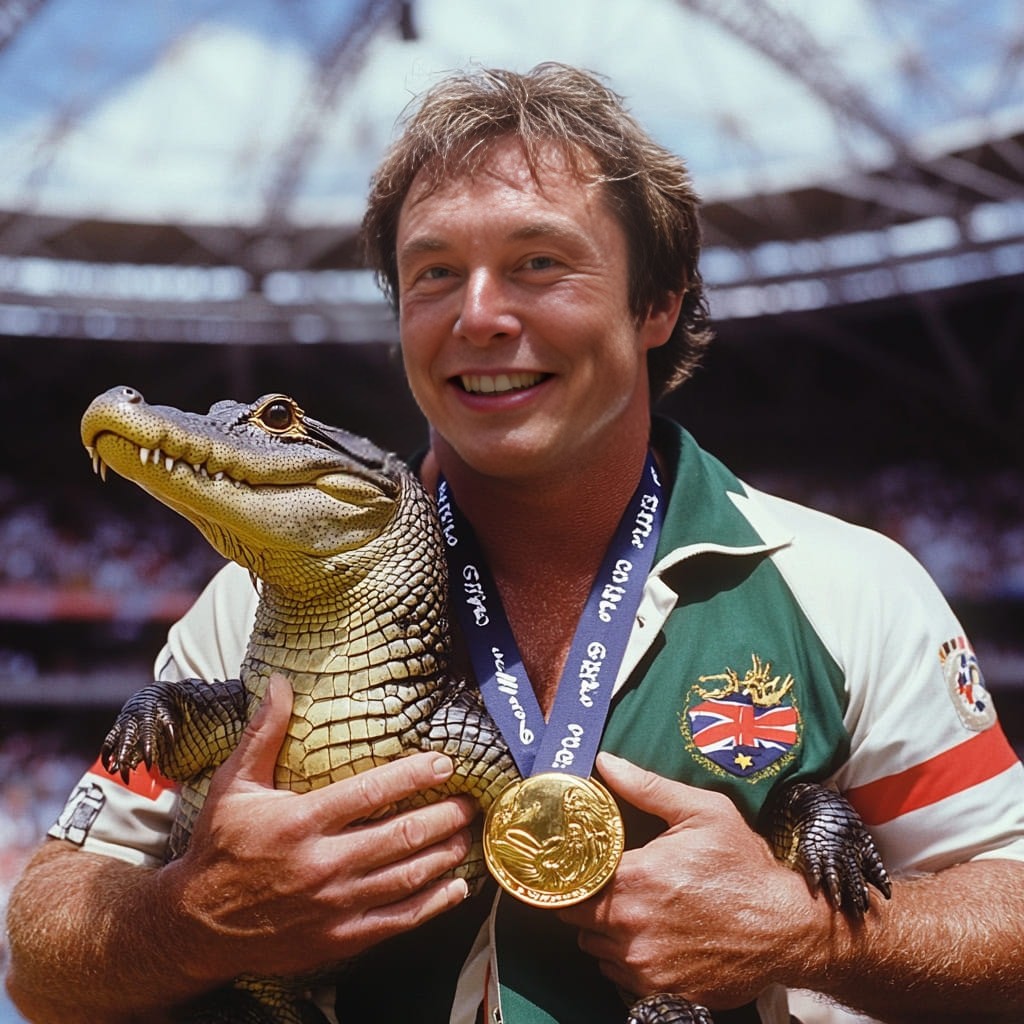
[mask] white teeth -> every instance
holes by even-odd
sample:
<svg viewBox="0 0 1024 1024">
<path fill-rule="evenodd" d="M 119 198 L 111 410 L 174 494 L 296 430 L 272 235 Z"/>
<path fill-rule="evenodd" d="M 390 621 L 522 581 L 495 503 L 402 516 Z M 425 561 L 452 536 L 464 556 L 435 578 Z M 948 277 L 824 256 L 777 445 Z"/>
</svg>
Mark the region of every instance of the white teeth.
<svg viewBox="0 0 1024 1024">
<path fill-rule="evenodd" d="M 100 471 L 101 460 L 97 452 L 93 449 L 88 449 L 91 457 L 93 470 L 97 475 Z"/>
<path fill-rule="evenodd" d="M 99 474 L 101 479 L 104 483 L 106 482 L 107 468 L 106 464 L 100 461 L 99 466 Z"/>
<path fill-rule="evenodd" d="M 510 374 L 484 375 L 469 374 L 459 377 L 463 387 L 467 392 L 484 394 L 501 393 L 528 388 L 536 384 L 542 379 L 543 375 L 538 373 L 515 372 Z"/>
<path fill-rule="evenodd" d="M 211 473 L 206 464 L 197 462 L 189 463 L 182 459 L 169 455 L 158 448 L 152 449 L 140 447 L 137 452 L 142 465 L 162 465 L 169 474 L 180 464 L 188 465 L 197 476 L 216 481 L 221 481 L 225 479 L 239 487 L 248 486 L 243 482 L 232 478 L 224 470 Z M 105 480 L 107 467 L 94 447 L 86 446 L 87 452 L 92 461 L 93 470 Z"/>
</svg>

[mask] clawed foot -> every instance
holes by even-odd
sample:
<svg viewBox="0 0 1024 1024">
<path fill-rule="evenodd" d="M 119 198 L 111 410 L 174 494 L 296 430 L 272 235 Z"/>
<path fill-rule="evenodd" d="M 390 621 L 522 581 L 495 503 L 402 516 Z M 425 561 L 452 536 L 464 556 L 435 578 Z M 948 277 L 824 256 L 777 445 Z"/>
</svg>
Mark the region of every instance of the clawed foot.
<svg viewBox="0 0 1024 1024">
<path fill-rule="evenodd" d="M 666 993 L 660 993 L 641 999 L 632 1005 L 626 1024 L 713 1024 L 713 1018 L 707 1009 L 680 996 Z"/>
<path fill-rule="evenodd" d="M 831 906 L 858 919 L 869 909 L 871 884 L 888 900 L 891 895 L 890 881 L 874 842 L 857 813 L 841 794 L 817 784 L 798 783 L 783 791 L 773 816 L 769 839 L 778 858 L 801 871 L 815 892 L 822 890 Z"/>
<path fill-rule="evenodd" d="M 125 781 L 140 762 L 151 768 L 155 765 L 166 777 L 183 782 L 223 762 L 236 745 L 246 722 L 247 693 L 238 680 L 206 682 L 189 679 L 176 682 L 158 682 L 145 687 L 128 699 L 104 741 L 101 752 L 102 764 L 112 774 L 120 774 Z"/>
<path fill-rule="evenodd" d="M 130 774 L 142 761 L 150 770 L 155 763 L 160 766 L 167 761 L 166 753 L 172 749 L 182 721 L 181 708 L 172 684 L 156 683 L 136 692 L 125 704 L 103 742 L 101 753 L 102 762 L 108 773 L 119 774 L 126 783 Z"/>
</svg>

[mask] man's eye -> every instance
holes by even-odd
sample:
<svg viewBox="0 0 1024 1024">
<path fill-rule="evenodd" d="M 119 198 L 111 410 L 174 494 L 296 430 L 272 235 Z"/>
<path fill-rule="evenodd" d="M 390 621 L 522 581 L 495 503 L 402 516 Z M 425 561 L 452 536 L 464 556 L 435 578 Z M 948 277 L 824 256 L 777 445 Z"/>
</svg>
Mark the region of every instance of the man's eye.
<svg viewBox="0 0 1024 1024">
<path fill-rule="evenodd" d="M 528 269 L 537 270 L 541 270 L 548 269 L 554 266 L 556 262 L 553 257 L 545 256 L 535 256 L 526 261 L 526 265 Z"/>
<path fill-rule="evenodd" d="M 430 267 L 423 273 L 422 277 L 428 280 L 439 280 L 449 277 L 451 272 L 447 268 L 441 267 Z"/>
</svg>

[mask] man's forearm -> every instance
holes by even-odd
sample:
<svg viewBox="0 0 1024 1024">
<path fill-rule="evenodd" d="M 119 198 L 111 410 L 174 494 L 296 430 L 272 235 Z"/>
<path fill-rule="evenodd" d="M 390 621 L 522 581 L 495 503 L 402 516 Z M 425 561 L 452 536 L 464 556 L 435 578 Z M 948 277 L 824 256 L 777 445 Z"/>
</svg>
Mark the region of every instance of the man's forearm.
<svg viewBox="0 0 1024 1024">
<path fill-rule="evenodd" d="M 86 853 L 52 840 L 40 850 L 13 893 L 8 914 L 11 961 L 7 983 L 12 998 L 25 1016 L 38 1024 L 119 1024 L 138 1021 L 161 1021 L 166 1008 L 197 995 L 212 984 L 190 973 L 187 944 L 175 936 L 175 915 L 158 870 L 142 868 L 111 858 Z"/>
<path fill-rule="evenodd" d="M 1024 1010 L 1024 863 L 1006 860 L 983 860 L 956 866 L 941 873 L 895 882 L 891 903 L 875 902 L 862 923 L 856 924 L 835 915 L 830 944 L 819 945 L 810 974 L 794 980 L 794 987 L 811 987 L 879 1019 L 896 1024 L 924 1021 L 1020 1021 Z"/>
</svg>

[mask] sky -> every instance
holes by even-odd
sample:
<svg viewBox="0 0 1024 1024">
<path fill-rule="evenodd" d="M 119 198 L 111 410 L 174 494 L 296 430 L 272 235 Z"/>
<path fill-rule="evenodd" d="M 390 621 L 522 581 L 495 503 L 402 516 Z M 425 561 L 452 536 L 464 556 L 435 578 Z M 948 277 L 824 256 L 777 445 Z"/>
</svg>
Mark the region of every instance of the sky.
<svg viewBox="0 0 1024 1024">
<path fill-rule="evenodd" d="M 413 7 L 418 40 L 402 41 L 391 24 L 377 32 L 330 102 L 317 107 L 315 64 L 352 22 L 361 0 L 50 0 L 0 52 L 0 209 L 165 220 L 252 222 L 263 217 L 285 154 L 308 125 L 316 126 L 290 216 L 298 222 L 352 223 L 360 216 L 367 180 L 406 104 L 445 71 L 475 62 L 524 70 L 543 60 L 564 60 L 602 73 L 658 139 L 685 156 L 706 199 L 776 189 L 836 173 L 837 167 L 885 163 L 896 136 L 922 147 L 1024 121 L 1024 62 L 1006 57 L 1024 37 L 1024 17 L 1014 0 L 781 0 L 726 4 L 705 0 L 520 0 L 418 0 Z M 731 27 L 720 18 L 744 10 Z M 836 117 L 835 103 L 847 105 L 847 115 Z"/>
</svg>

